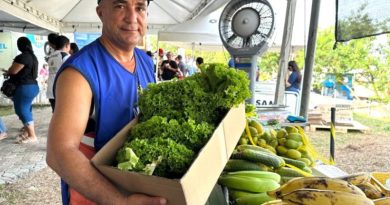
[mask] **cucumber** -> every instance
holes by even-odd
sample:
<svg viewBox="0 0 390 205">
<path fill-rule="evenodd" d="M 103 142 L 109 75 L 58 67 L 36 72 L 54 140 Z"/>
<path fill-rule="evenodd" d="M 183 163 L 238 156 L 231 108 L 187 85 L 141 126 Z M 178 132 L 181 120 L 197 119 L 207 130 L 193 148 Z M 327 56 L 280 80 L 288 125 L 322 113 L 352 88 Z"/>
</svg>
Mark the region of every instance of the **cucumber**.
<svg viewBox="0 0 390 205">
<path fill-rule="evenodd" d="M 241 151 L 247 149 L 258 151 L 261 151 L 274 155 L 276 154 L 271 151 L 262 147 L 257 146 L 253 145 L 239 145 L 237 148 L 237 150 Z"/>
<path fill-rule="evenodd" d="M 273 172 L 263 171 L 257 171 L 249 170 L 247 171 L 241 171 L 229 172 L 225 175 L 230 176 L 244 176 L 258 178 L 265 178 L 274 180 L 279 183 L 281 178 L 279 174 Z"/>
<path fill-rule="evenodd" d="M 291 168 L 286 167 L 282 167 L 278 169 L 277 168 L 276 173 L 277 173 L 282 177 L 304 177 L 304 175 L 295 170 Z"/>
<path fill-rule="evenodd" d="M 285 164 L 289 164 L 301 169 L 302 169 L 307 166 L 306 165 L 303 161 L 301 161 L 292 159 L 285 157 L 280 157 L 287 163 Z"/>
<path fill-rule="evenodd" d="M 236 204 L 239 205 L 259 205 L 265 202 L 267 202 L 275 199 L 267 195 L 267 193 L 256 193 L 258 194 L 254 194 L 246 196 L 241 197 L 236 200 Z"/>
<path fill-rule="evenodd" d="M 221 175 L 218 180 L 218 183 L 231 189 L 233 189 L 251 192 L 266 192 L 275 190 L 280 187 L 279 183 L 271 179 L 262 178 L 258 178 L 242 176 L 237 176 Z"/>
<path fill-rule="evenodd" d="M 236 153 L 232 154 L 232 158 L 235 159 L 240 159 L 247 160 L 252 162 L 261 163 L 272 167 L 277 168 L 281 167 L 285 165 L 285 161 L 283 159 L 276 155 L 263 152 L 264 151 L 258 151 L 247 149 L 245 149 Z"/>
<path fill-rule="evenodd" d="M 269 168 L 262 166 L 259 165 L 255 163 L 244 160 L 236 159 L 230 159 L 225 166 L 224 171 L 232 172 L 235 171 L 253 170 L 262 171 L 267 171 Z"/>
</svg>

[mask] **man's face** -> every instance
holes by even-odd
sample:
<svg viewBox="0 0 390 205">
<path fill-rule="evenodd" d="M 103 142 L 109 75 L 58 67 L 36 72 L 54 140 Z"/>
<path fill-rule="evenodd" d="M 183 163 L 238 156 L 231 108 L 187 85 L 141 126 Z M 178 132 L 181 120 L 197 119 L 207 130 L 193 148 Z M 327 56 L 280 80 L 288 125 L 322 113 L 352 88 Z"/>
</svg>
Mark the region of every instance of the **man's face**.
<svg viewBox="0 0 390 205">
<path fill-rule="evenodd" d="M 147 29 L 147 0 L 103 0 L 96 9 L 97 13 L 103 24 L 103 37 L 108 38 L 115 46 L 122 47 L 125 49 L 134 48 L 146 33 Z"/>
<path fill-rule="evenodd" d="M 169 51 L 166 55 L 168 60 L 172 60 L 172 55 Z"/>
</svg>

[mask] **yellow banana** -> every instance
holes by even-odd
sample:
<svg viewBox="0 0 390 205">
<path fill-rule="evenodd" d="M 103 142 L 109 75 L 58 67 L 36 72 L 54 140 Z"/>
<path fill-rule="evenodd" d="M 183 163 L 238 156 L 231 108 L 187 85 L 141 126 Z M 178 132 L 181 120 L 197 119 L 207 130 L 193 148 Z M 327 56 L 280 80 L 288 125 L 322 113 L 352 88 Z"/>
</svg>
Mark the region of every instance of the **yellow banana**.
<svg viewBox="0 0 390 205">
<path fill-rule="evenodd" d="M 373 200 L 374 204 L 377 205 L 390 205 L 390 197 L 385 197 L 387 198 L 384 198 Z"/>
<path fill-rule="evenodd" d="M 326 190 L 330 190 L 350 193 L 365 196 L 365 193 L 357 187 L 348 182 L 338 179 L 322 177 L 300 177 L 292 179 L 277 189 L 273 191 L 269 192 L 269 195 L 275 197 L 279 197 L 286 194 L 298 189 L 305 189 L 303 188 L 311 189 Z"/>
<path fill-rule="evenodd" d="M 360 172 L 362 173 L 357 173 L 341 177 L 337 178 L 340 179 L 347 181 L 352 184 L 355 185 L 363 184 L 369 182 L 371 178 L 371 174 L 368 172 Z"/>
<path fill-rule="evenodd" d="M 373 199 L 378 199 L 386 196 L 384 195 L 386 194 L 382 193 L 381 189 L 380 189 L 374 185 L 369 183 L 360 184 L 356 186 L 361 189 L 365 194 L 368 198 Z M 388 204 L 390 205 L 390 203 Z"/>
<path fill-rule="evenodd" d="M 287 204 L 312 205 L 374 205 L 374 202 L 364 196 L 354 194 L 345 192 L 329 190 L 305 189 L 299 189 L 289 193 L 281 196 L 282 201 L 286 202 Z"/>
</svg>

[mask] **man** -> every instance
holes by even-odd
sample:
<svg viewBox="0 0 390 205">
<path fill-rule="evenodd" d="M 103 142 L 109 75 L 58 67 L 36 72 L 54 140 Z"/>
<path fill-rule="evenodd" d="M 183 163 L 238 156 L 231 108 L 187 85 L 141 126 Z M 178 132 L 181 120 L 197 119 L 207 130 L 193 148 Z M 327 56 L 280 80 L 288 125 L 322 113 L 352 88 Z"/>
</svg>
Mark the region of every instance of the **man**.
<svg viewBox="0 0 390 205">
<path fill-rule="evenodd" d="M 184 77 L 188 76 L 188 72 L 186 64 L 183 61 L 183 57 L 180 55 L 178 55 L 177 58 L 178 62 L 177 65 L 178 63 L 178 68 L 179 68 L 183 76 Z"/>
<path fill-rule="evenodd" d="M 172 54 L 169 50 L 166 55 L 167 59 L 168 60 L 164 60 L 161 64 L 162 76 L 161 74 L 162 80 L 170 80 L 174 78 L 177 74 L 179 70 L 178 66 L 176 62 L 177 61 L 174 61 L 172 57 Z"/>
<path fill-rule="evenodd" d="M 63 185 L 63 204 L 107 204 L 162 205 L 166 204 L 166 199 L 137 194 L 125 196 L 94 168 L 89 159 L 102 147 L 125 125 L 136 116 L 134 110 L 139 88 L 146 88 L 147 84 L 155 82 L 152 60 L 143 51 L 136 48 L 137 44 L 146 33 L 147 23 L 147 5 L 149 1 L 143 0 L 98 0 L 96 11 L 103 25 L 102 30 L 102 36 L 97 40 L 86 46 L 75 55 L 69 58 L 58 72 L 54 87 L 56 100 L 56 107 L 49 128 L 47 154 L 47 163 L 69 186 L 69 191 Z M 87 125 L 92 124 L 91 129 L 87 130 Z M 89 137 L 83 136 L 86 132 Z"/>
<path fill-rule="evenodd" d="M 70 46 L 70 42 L 68 38 L 62 35 L 56 37 L 54 47 L 56 48 L 55 50 L 50 56 L 48 60 L 49 70 L 48 82 L 48 86 L 46 91 L 46 95 L 50 103 L 53 113 L 55 106 L 55 102 L 53 90 L 54 81 L 57 73 L 61 66 L 67 59 L 70 55 L 69 54 Z"/>
</svg>

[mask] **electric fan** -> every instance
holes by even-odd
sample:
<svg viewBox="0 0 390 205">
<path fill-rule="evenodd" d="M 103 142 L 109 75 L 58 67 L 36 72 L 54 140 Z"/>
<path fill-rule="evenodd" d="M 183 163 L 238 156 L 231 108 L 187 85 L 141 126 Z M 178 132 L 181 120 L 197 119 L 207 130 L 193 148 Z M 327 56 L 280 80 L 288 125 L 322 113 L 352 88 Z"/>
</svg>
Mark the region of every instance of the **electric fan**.
<svg viewBox="0 0 390 205">
<path fill-rule="evenodd" d="M 223 44 L 235 61 L 235 67 L 238 69 L 244 70 L 249 74 L 250 82 L 250 89 L 252 93 L 252 97 L 249 102 L 255 105 L 254 93 L 255 91 L 255 85 L 257 66 L 257 58 L 267 50 L 268 46 L 268 42 L 274 30 L 274 12 L 269 2 L 265 0 L 232 0 L 225 7 L 221 15 L 219 25 L 219 33 Z"/>
</svg>

